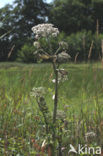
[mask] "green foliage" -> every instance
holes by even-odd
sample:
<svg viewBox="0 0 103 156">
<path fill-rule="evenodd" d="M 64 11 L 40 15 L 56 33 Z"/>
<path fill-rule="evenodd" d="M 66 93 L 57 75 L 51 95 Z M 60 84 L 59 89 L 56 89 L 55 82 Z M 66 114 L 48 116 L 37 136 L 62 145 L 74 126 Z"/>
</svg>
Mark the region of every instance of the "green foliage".
<svg viewBox="0 0 103 156">
<path fill-rule="evenodd" d="M 43 38 L 39 40 L 40 44 L 42 49 L 44 49 L 44 51 L 51 55 L 54 54 L 59 47 L 59 44 L 57 44 L 61 41 L 65 41 L 65 36 L 66 38 L 65 32 L 64 34 L 63 32 L 59 34 L 58 37 L 54 37 L 56 38 L 52 37 L 48 38 L 50 39 Z"/>
<path fill-rule="evenodd" d="M 20 48 L 22 49 L 18 50 L 17 59 L 17 61 L 24 62 L 28 63 L 33 62 L 33 63 L 38 61 L 38 59 L 39 58 L 35 57 L 34 52 L 37 51 L 36 47 L 34 46 L 33 45 L 31 41 L 28 41 L 30 42 L 25 44 Z M 52 37 L 48 39 L 50 40 L 48 40 L 45 38 L 40 39 L 39 41 L 41 46 L 40 49 L 42 49 L 47 53 L 51 55 L 54 54 L 59 47 L 58 41 L 59 42 L 62 40 L 64 40 L 65 42 L 66 36 L 64 33 L 60 33 L 58 37 L 54 38 Z M 62 49 L 61 47 L 61 49 L 60 52 Z M 50 41 L 50 45 L 49 43 Z"/>
<path fill-rule="evenodd" d="M 2 21 L 4 27 L 0 28 L 0 36 L 1 36 L 9 31 L 11 31 L 11 33 L 7 35 L 3 38 L 1 44 L 0 42 L 1 47 L 5 47 L 6 48 L 1 48 L 0 55 L 0 60 L 7 60 L 7 56 L 9 52 L 12 47 L 12 45 L 15 45 L 15 48 L 10 58 L 11 61 L 15 60 L 17 58 L 17 54 L 18 50 L 20 50 L 22 46 L 28 42 L 32 36 L 31 28 L 35 25 L 39 24 L 40 23 L 45 22 L 45 18 L 47 15 L 47 11 L 48 5 L 42 0 L 32 0 L 28 1 L 22 0 L 15 0 L 13 6 L 11 5 L 7 5 L 2 8 L 0 8 L 0 21 Z M 8 45 L 10 46 L 7 46 Z"/>
<path fill-rule="evenodd" d="M 90 31 L 94 32 L 96 31 L 97 19 L 99 20 L 99 31 L 102 32 L 102 28 L 103 10 L 103 0 L 54 0 L 54 2 L 52 4 L 49 16 L 49 21 L 56 25 L 59 29 L 67 33 L 68 34 L 74 33 L 80 31 L 84 29 L 88 31 L 88 30 L 92 30 Z"/>
<path fill-rule="evenodd" d="M 10 5 L 6 5 L 5 7 L 0 9 L 0 21 L 2 22 L 2 26 L 0 28 L 0 50 L 1 48 L 0 53 L 0 61 L 6 61 L 8 60 L 7 56 L 8 58 L 8 53 L 9 53 L 12 46 L 12 44 L 9 39 L 10 33 L 11 35 L 11 29 L 12 31 L 9 21 L 10 19 L 12 22 L 12 17 L 9 17 L 10 13 L 11 15 L 12 6 Z"/>
<path fill-rule="evenodd" d="M 54 0 L 50 5 L 46 3 L 42 0 L 33 0 L 27 1 L 23 0 L 19 1 L 20 0 L 15 0 L 14 3 L 16 5 L 7 5 L 0 9 L 0 20 L 3 24 L 3 25 L 0 29 L 0 36 L 7 34 L 7 35 L 3 37 L 0 41 L 0 61 L 4 61 L 8 60 L 8 54 L 13 46 L 15 45 L 15 47 L 9 59 L 11 61 L 16 60 L 18 51 L 31 39 L 29 38 L 33 38 L 33 35 L 31 30 L 32 26 L 42 23 L 49 22 L 53 23 L 56 27 L 58 27 L 60 31 L 65 31 L 66 35 L 70 35 L 74 33 L 74 37 L 71 38 L 76 38 L 76 39 L 72 39 L 77 43 L 77 49 L 78 49 L 79 45 L 83 43 L 78 43 L 79 41 L 76 40 L 79 36 L 78 32 L 85 30 L 86 30 L 88 34 L 91 30 L 94 35 L 98 27 L 98 32 L 101 33 L 103 32 L 103 19 L 103 0 Z M 88 44 L 85 50 L 87 49 L 85 56 L 86 58 L 87 56 L 89 47 L 93 38 L 94 42 L 93 53 L 95 55 L 91 57 L 95 59 L 97 58 L 100 51 L 100 38 L 96 40 L 96 36 L 91 39 L 87 39 L 87 44 Z M 56 42 L 57 42 L 56 38 L 55 40 L 51 40 L 53 47 L 55 50 L 57 46 Z M 45 41 L 41 41 L 46 50 L 47 51 L 51 50 L 49 49 L 51 48 L 46 45 Z M 80 60 L 84 60 L 84 50 L 83 53 L 81 52 Z M 73 58 L 76 54 L 75 50 L 74 50 L 72 51 L 71 51 Z M 91 35 L 87 34 L 89 35 L 85 35 L 91 38 Z M 74 48 L 75 49 L 76 49 L 76 44 Z M 65 41 L 65 35 L 64 37 L 63 41 L 64 39 Z M 78 51 L 82 51 L 82 49 Z M 99 45 L 96 44 L 99 43 Z M 9 32 L 11 33 L 6 33 Z"/>
<path fill-rule="evenodd" d="M 101 53 L 101 40 L 103 37 L 103 35 L 99 35 L 98 38 L 96 34 L 92 34 L 92 32 L 90 31 L 86 32 L 88 31 L 81 31 L 83 32 L 78 32 L 75 34 L 71 34 L 71 35 L 66 38 L 68 39 L 66 39 L 69 46 L 69 51 L 70 55 L 72 58 L 74 60 L 77 53 L 79 54 L 78 57 L 77 61 L 78 59 L 79 61 L 83 60 L 81 61 L 86 60 L 84 61 L 88 60 L 88 56 L 90 52 L 90 48 L 92 44 L 93 41 L 93 47 L 91 49 L 91 58 L 89 59 L 93 60 L 97 60 L 100 59 Z"/>
<path fill-rule="evenodd" d="M 64 33 L 63 32 L 59 34 L 57 38 L 51 38 L 50 40 L 51 46 L 50 48 L 48 43 L 49 41 L 44 38 L 40 40 L 40 44 L 42 45 L 41 48 L 43 48 L 47 53 L 52 54 L 57 50 L 58 46 L 58 42 L 62 41 L 61 40 L 66 42 L 68 44 L 68 48 L 67 51 L 70 55 L 73 62 L 75 59 L 75 57 L 78 53 L 77 61 L 87 61 L 88 59 L 88 58 L 90 51 L 91 48 L 91 54 L 90 59 L 91 60 L 99 60 L 102 55 L 101 52 L 102 52 L 101 47 L 101 40 L 103 39 L 103 35 L 101 34 L 97 36 L 97 34 L 94 34 L 90 31 L 82 31 L 80 32 L 74 33 L 68 36 Z M 64 49 L 60 49 L 59 52 L 62 52 L 63 50 Z M 93 46 L 92 45 L 92 41 L 93 42 Z M 91 47 L 92 46 L 92 47 L 92 49 Z"/>
<path fill-rule="evenodd" d="M 51 9 L 50 16 L 50 21 L 56 25 L 59 29 L 67 33 L 67 34 L 74 33 L 81 30 L 82 29 L 88 29 L 86 30 L 93 28 L 91 27 L 92 23 L 92 9 L 90 11 L 90 7 L 92 8 L 91 4 L 91 0 L 90 3 L 88 6 L 88 8 L 84 3 L 83 5 L 83 1 L 77 0 L 66 0 L 62 1 L 64 0 L 57 1 L 59 0 L 55 0 L 53 4 L 53 9 Z"/>
<path fill-rule="evenodd" d="M 36 62 L 36 59 L 34 58 L 34 54 L 33 54 L 35 50 L 35 47 L 31 44 L 26 44 L 21 48 L 22 49 L 18 51 L 18 56 L 17 60 L 23 62 L 27 62 L 25 63 L 29 62 L 28 63 L 32 62 Z"/>
</svg>

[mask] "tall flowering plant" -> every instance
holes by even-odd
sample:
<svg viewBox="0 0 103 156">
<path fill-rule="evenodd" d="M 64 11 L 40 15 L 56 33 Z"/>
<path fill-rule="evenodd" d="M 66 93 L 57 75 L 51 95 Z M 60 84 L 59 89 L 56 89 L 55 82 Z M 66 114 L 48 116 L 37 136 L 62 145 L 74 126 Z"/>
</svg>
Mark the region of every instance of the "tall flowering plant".
<svg viewBox="0 0 103 156">
<path fill-rule="evenodd" d="M 70 59 L 70 55 L 67 52 L 68 46 L 66 42 L 62 41 L 61 40 L 58 44 L 58 46 L 55 52 L 53 52 L 53 49 L 51 43 L 51 38 L 57 39 L 55 38 L 59 35 L 59 31 L 57 27 L 56 29 L 53 24 L 38 24 L 32 28 L 32 30 L 35 35 L 35 39 L 34 46 L 36 47 L 36 51 L 34 53 L 35 57 L 36 57 L 43 60 L 49 60 L 52 64 L 55 77 L 56 78 L 51 81 L 55 84 L 55 93 L 53 96 L 54 103 L 52 120 L 51 127 L 50 124 L 49 117 L 47 116 L 50 116 L 46 104 L 44 96 L 44 89 L 41 87 L 37 88 L 33 88 L 32 93 L 32 95 L 36 97 L 37 102 L 41 112 L 42 112 L 44 119 L 46 127 L 46 132 L 47 134 L 50 132 L 52 133 L 52 155 L 55 155 L 56 141 L 57 136 L 56 131 L 56 122 L 58 114 L 57 107 L 58 109 L 58 86 L 60 82 L 63 82 L 68 79 L 67 74 L 68 76 L 68 72 L 64 69 L 61 69 L 60 66 L 61 63 L 65 63 L 66 62 Z M 42 45 L 41 40 L 44 40 L 49 48 L 49 53 Z M 59 156 L 63 155 L 62 154 L 61 149 L 61 144 L 59 140 Z M 51 131 L 50 130 L 52 126 L 52 131 Z"/>
</svg>

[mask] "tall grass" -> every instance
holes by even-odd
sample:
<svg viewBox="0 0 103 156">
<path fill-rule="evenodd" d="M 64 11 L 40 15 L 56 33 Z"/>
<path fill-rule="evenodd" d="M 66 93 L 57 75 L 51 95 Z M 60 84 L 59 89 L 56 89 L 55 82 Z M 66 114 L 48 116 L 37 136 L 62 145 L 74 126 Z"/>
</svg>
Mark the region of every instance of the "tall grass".
<svg viewBox="0 0 103 156">
<path fill-rule="evenodd" d="M 53 104 L 52 95 L 54 91 L 53 89 L 54 87 L 52 83 L 53 75 L 52 66 L 49 64 L 29 64 L 7 63 L 1 63 L 0 66 L 0 152 L 1 156 L 4 155 L 17 155 L 17 154 L 26 156 L 39 154 L 46 155 L 47 151 L 41 147 L 44 140 L 46 136 L 44 136 L 43 132 L 45 128 L 43 123 L 44 122 L 40 113 L 38 107 L 34 98 L 29 95 L 33 87 L 38 87 L 42 86 L 47 88 L 47 92 L 46 99 L 51 114 L 53 109 Z M 65 113 L 65 126 L 64 130 L 66 131 L 62 137 L 62 147 L 65 147 L 64 153 L 67 154 L 69 149 L 69 144 L 73 144 L 76 148 L 78 144 L 91 144 L 94 146 L 102 146 L 103 142 L 103 80 L 103 68 L 101 63 L 83 64 L 71 64 L 73 63 L 61 65 L 69 72 L 68 81 L 59 84 L 59 98 L 58 109 Z M 95 132 L 95 137 L 85 135 L 89 132 Z"/>
</svg>

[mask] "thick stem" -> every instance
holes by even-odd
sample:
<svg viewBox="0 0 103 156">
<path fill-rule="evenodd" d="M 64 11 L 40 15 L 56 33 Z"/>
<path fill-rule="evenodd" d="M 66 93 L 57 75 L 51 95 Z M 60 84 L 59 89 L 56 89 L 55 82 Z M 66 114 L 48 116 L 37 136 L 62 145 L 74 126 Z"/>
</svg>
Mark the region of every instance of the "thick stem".
<svg viewBox="0 0 103 156">
<path fill-rule="evenodd" d="M 57 111 L 58 97 L 58 72 L 56 68 L 56 65 L 53 61 L 53 67 L 55 75 L 55 95 L 54 104 L 53 117 L 53 126 L 54 124 L 53 136 L 52 134 L 54 144 L 55 144 L 56 136 L 55 132 L 56 134 L 55 130 L 55 126 L 56 120 Z"/>
<path fill-rule="evenodd" d="M 55 126 L 56 122 L 57 108 L 58 100 L 58 71 L 56 65 L 55 61 L 54 63 L 53 61 L 53 68 L 55 76 L 55 96 L 54 103 L 53 116 L 53 132 L 52 136 L 53 144 L 53 149 L 52 153 L 53 151 L 52 156 L 56 155 L 55 154 L 55 149 L 56 135 L 56 130 Z"/>
<path fill-rule="evenodd" d="M 54 66 L 55 79 L 55 95 L 54 104 L 53 117 L 53 124 L 55 124 L 56 120 L 57 109 L 58 97 L 58 71 L 56 69 L 56 65 L 54 63 L 53 68 Z"/>
</svg>

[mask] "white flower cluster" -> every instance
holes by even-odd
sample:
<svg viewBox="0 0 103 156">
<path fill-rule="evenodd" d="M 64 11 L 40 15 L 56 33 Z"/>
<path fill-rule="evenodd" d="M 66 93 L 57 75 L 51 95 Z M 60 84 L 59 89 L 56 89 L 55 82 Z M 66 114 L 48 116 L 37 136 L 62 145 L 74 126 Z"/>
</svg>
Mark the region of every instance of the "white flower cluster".
<svg viewBox="0 0 103 156">
<path fill-rule="evenodd" d="M 88 132 L 84 135 L 87 137 L 94 136 L 92 137 L 96 136 L 96 133 L 92 132 Z"/>
<path fill-rule="evenodd" d="M 63 82 L 68 80 L 68 75 L 66 73 L 65 75 L 60 72 L 58 74 L 58 80 L 59 82 Z"/>
<path fill-rule="evenodd" d="M 68 72 L 63 69 L 57 69 L 58 73 L 58 83 L 63 82 L 68 80 Z M 54 83 L 57 81 L 54 79 L 51 81 Z"/>
<path fill-rule="evenodd" d="M 37 25 L 33 27 L 32 26 L 32 30 L 36 36 L 34 37 L 37 39 L 39 39 L 41 37 L 46 37 L 51 36 L 56 37 L 59 33 L 59 32 L 58 28 L 52 27 L 55 25 L 51 24 L 39 24 Z"/>
<path fill-rule="evenodd" d="M 57 62 L 61 63 L 65 63 L 69 61 L 71 57 L 70 56 L 67 52 L 66 54 L 66 51 L 63 51 L 57 55 Z"/>
<path fill-rule="evenodd" d="M 37 88 L 35 87 L 32 89 L 31 96 L 38 97 L 43 97 L 44 96 L 46 92 L 44 87 L 39 87 Z"/>
<path fill-rule="evenodd" d="M 96 135 L 96 133 L 92 132 L 88 132 L 85 134 L 85 138 L 87 142 L 88 140 L 88 138 L 93 137 L 97 136 Z"/>
</svg>

